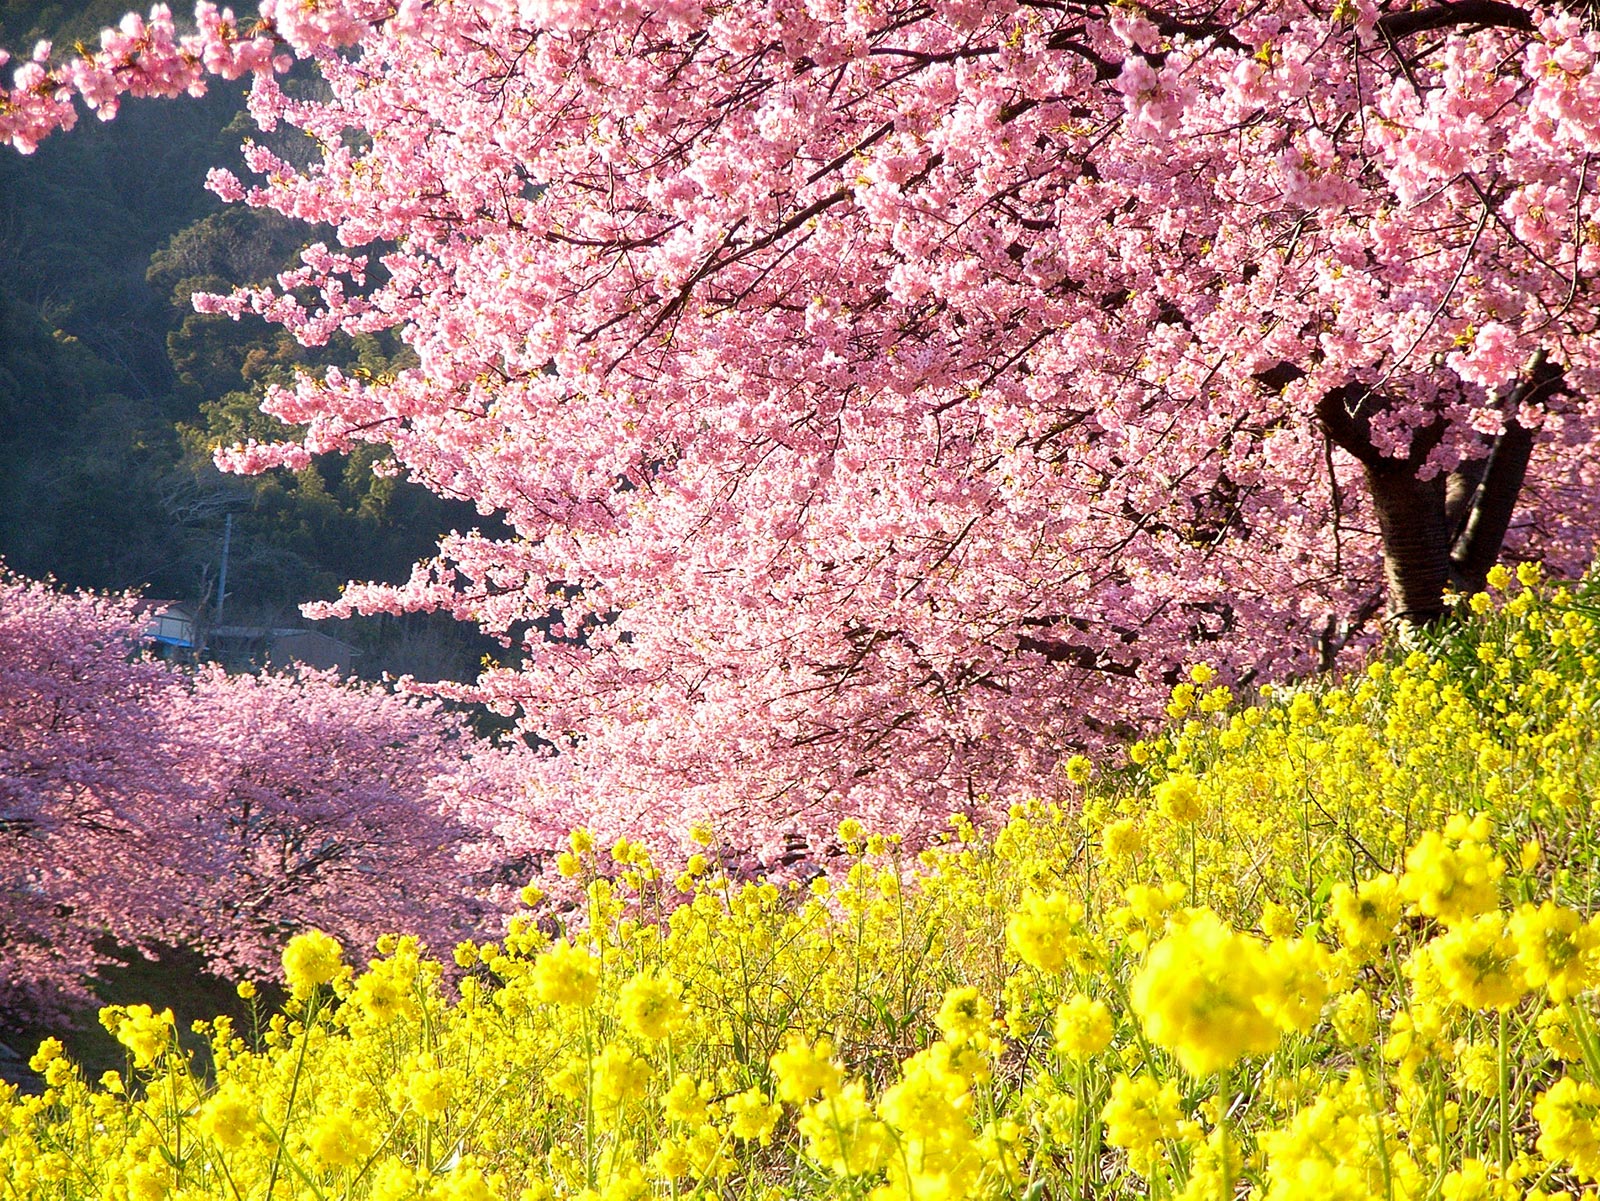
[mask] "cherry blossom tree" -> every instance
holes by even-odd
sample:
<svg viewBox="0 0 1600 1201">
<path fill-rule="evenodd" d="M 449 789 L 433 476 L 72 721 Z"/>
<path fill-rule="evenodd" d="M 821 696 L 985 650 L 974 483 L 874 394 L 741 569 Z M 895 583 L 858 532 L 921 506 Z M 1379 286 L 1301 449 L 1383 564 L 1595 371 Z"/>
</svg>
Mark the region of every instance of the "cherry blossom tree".
<svg viewBox="0 0 1600 1201">
<path fill-rule="evenodd" d="M 461 821 L 453 805 L 457 777 L 472 752 L 495 756 L 436 705 L 419 705 L 378 689 L 346 686 L 322 673 L 231 676 L 210 665 L 198 672 L 169 716 L 175 761 L 191 798 L 178 820 L 192 829 L 193 849 L 178 866 L 176 884 L 192 890 L 175 922 L 180 939 L 223 963 L 272 974 L 286 934 L 313 927 L 336 932 L 354 947 L 368 947 L 389 930 L 416 932 L 442 953 L 460 939 L 494 930 L 501 916 L 471 878 L 495 868 L 498 856 L 491 837 Z"/>
<path fill-rule="evenodd" d="M 502 637 L 515 652 L 471 689 L 552 746 L 532 788 L 625 828 L 669 830 L 709 815 L 771 858 L 789 832 L 818 840 L 845 812 L 910 833 L 1023 792 L 1052 791 L 1062 755 L 1115 734 L 1160 703 L 1182 663 L 1205 657 L 1238 680 L 1326 667 L 1369 634 L 1380 607 L 1401 628 L 1437 620 L 1450 587 L 1473 589 L 1502 552 L 1576 571 L 1593 555 L 1597 513 L 1595 297 L 1600 80 L 1588 11 L 1491 0 L 1176 0 L 1152 5 L 1081 0 L 661 0 L 268 0 L 248 27 L 203 5 L 183 38 L 162 9 L 106 34 L 102 50 L 56 64 L 45 46 L 17 70 L 0 131 L 22 148 L 74 118 L 75 97 L 106 113 L 119 94 L 196 90 L 207 74 L 257 73 L 250 108 L 261 127 L 296 126 L 315 148 L 305 169 L 249 146 L 250 181 L 213 173 L 219 195 L 335 227 L 340 245 L 313 244 L 276 285 L 201 301 L 214 312 L 266 314 L 314 346 L 335 331 L 399 330 L 420 361 L 388 378 L 310 375 L 266 402 L 297 436 L 225 456 L 248 472 L 371 441 L 389 447 L 394 470 L 505 519 L 513 537 L 455 534 L 402 585 L 354 585 L 320 613 L 445 609 Z M 326 91 L 310 100 L 279 81 L 293 54 L 314 59 Z"/>
<path fill-rule="evenodd" d="M 90 595 L 66 597 L 43 585 L 0 576 L 0 1008 L 27 992 L 38 998 L 75 991 L 81 976 L 102 959 L 94 944 L 115 909 L 121 928 L 158 929 L 164 915 L 160 895 L 128 884 L 162 862 L 162 848 L 138 836 L 143 831 L 125 815 L 140 804 L 151 782 L 167 775 L 160 714 L 177 682 L 161 665 L 129 656 L 129 636 L 137 627 L 128 602 Z M 76 894 L 82 920 L 64 921 L 62 907 Z"/>
<path fill-rule="evenodd" d="M 128 599 L 64 593 L 17 577 L 0 577 L 0 1007 L 79 1000 L 85 980 L 118 947 L 181 945 L 200 951 L 221 970 L 270 976 L 286 937 L 312 925 L 335 933 L 359 949 L 391 929 L 420 933 L 441 949 L 499 926 L 490 873 L 501 857 L 493 836 L 459 818 L 463 788 L 481 807 L 491 800 L 478 789 L 498 755 L 437 708 L 316 674 L 229 677 L 211 666 L 193 673 L 141 656 L 135 608 Z"/>
</svg>

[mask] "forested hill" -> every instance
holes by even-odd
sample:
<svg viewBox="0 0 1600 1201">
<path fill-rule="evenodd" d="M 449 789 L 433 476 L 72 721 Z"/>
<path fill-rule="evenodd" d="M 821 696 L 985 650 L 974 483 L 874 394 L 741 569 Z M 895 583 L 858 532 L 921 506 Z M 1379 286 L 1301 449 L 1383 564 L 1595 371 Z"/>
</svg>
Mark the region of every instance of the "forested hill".
<svg viewBox="0 0 1600 1201">
<path fill-rule="evenodd" d="M 228 608 L 231 618 L 282 624 L 302 601 L 326 597 L 349 578 L 396 578 L 430 550 L 439 532 L 481 522 L 468 506 L 452 506 L 415 486 L 373 476 L 370 456 L 351 460 L 329 455 L 305 472 L 244 480 L 223 476 L 210 465 L 210 448 L 248 433 L 272 438 L 281 429 L 255 409 L 263 388 L 304 368 L 334 362 L 380 371 L 399 365 L 402 348 L 376 338 L 332 343 L 315 358 L 262 321 L 201 317 L 188 304 L 190 293 L 269 278 L 317 234 L 270 214 L 222 205 L 202 187 L 207 167 L 237 163 L 239 145 L 255 128 L 242 113 L 242 83 L 185 102 L 127 101 L 113 126 L 86 117 L 70 135 L 47 140 L 32 157 L 0 152 L 0 558 L 23 574 L 101 589 L 143 588 L 150 596 L 214 603 L 225 514 L 234 514 Z M 438 624 L 373 621 L 331 631 L 362 646 L 364 673 L 393 670 L 461 676 L 471 671 L 484 647 Z M 53 40 L 58 55 L 120 17 L 125 3 L 43 4 L 0 0 L 0 44 L 24 55 L 40 37 Z"/>
</svg>

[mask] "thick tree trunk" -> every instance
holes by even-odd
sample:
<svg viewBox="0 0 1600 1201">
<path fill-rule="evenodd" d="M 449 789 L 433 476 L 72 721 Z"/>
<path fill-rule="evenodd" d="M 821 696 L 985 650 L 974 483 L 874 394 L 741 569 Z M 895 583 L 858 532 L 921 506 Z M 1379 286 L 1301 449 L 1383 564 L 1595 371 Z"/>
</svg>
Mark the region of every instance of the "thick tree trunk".
<svg viewBox="0 0 1600 1201">
<path fill-rule="evenodd" d="M 1424 481 L 1416 474 L 1444 431 L 1436 426 L 1415 432 L 1408 456 L 1402 460 L 1384 455 L 1373 445 L 1370 419 L 1388 405 L 1387 397 L 1373 394 L 1358 384 L 1330 392 L 1317 406 L 1317 414 L 1329 439 L 1362 462 L 1381 535 L 1387 593 L 1387 613 L 1390 624 L 1414 628 L 1432 624 L 1445 614 L 1444 593 L 1450 581 L 1450 552 L 1454 531 L 1447 515 L 1447 480 L 1443 474 Z"/>
<path fill-rule="evenodd" d="M 1482 588 L 1487 572 L 1498 559 L 1525 478 L 1535 438 L 1515 417 L 1522 403 L 1537 403 L 1561 385 L 1563 372 L 1539 353 L 1503 402 L 1507 423 L 1485 459 L 1465 463 L 1455 472 L 1423 480 L 1417 474 L 1444 431 L 1439 425 L 1417 431 L 1406 459 L 1384 456 L 1373 445 L 1370 420 L 1390 402 L 1356 384 L 1333 391 L 1317 405 L 1317 414 L 1329 439 L 1363 464 L 1381 534 L 1390 622 L 1404 629 L 1430 625 L 1444 615 L 1446 587 L 1472 592 Z"/>
<path fill-rule="evenodd" d="M 1425 626 L 1438 620 L 1445 611 L 1444 594 L 1450 579 L 1450 528 L 1445 514 L 1446 480 L 1442 474 L 1422 481 L 1406 463 L 1392 460 L 1396 468 L 1366 464 L 1366 477 L 1382 539 L 1389 621 L 1407 626 Z"/>
</svg>

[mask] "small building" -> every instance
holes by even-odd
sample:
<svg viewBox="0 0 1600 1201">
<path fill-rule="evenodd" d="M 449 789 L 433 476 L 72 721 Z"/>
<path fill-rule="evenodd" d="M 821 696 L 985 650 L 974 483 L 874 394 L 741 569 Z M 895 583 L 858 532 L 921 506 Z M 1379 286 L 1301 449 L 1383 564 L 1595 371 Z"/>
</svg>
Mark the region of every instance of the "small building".
<svg viewBox="0 0 1600 1201">
<path fill-rule="evenodd" d="M 179 601 L 147 600 L 140 602 L 136 611 L 144 621 L 139 639 L 163 658 L 193 661 L 196 656 L 213 659 L 231 671 L 260 669 L 284 670 L 295 664 L 321 670 L 334 669 L 341 675 L 349 675 L 359 651 L 351 644 L 308 628 L 231 625 L 214 626 L 203 632 L 204 647 L 201 655 L 201 632 L 195 609 Z"/>
<path fill-rule="evenodd" d="M 340 675 L 349 675 L 353 660 L 360 652 L 353 646 L 339 639 L 308 629 L 274 629 L 268 644 L 267 664 L 278 671 L 295 663 L 318 669 L 336 669 Z"/>
<path fill-rule="evenodd" d="M 191 607 L 176 601 L 147 600 L 138 605 L 138 611 L 147 621 L 141 631 L 141 641 L 154 645 L 160 653 L 169 655 L 175 652 L 192 652 L 196 646 L 196 614 Z"/>
</svg>

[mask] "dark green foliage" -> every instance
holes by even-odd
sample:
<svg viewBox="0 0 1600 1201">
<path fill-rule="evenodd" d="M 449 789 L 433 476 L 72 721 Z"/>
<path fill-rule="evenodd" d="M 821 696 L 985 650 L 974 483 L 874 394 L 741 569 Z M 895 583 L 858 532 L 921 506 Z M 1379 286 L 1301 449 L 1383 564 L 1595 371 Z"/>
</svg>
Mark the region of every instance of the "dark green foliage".
<svg viewBox="0 0 1600 1201">
<path fill-rule="evenodd" d="M 78 41 L 92 43 L 100 29 L 117 23 L 131 6 L 124 0 L 0 0 L 0 43 L 16 54 L 27 54 L 38 39 L 47 38 L 55 42 L 58 54 Z M 247 6 L 235 6 L 238 12 Z"/>
</svg>

